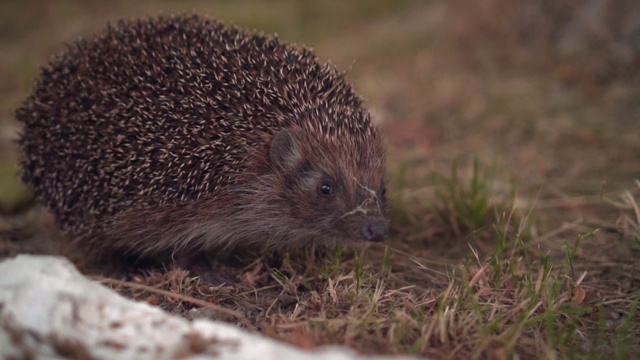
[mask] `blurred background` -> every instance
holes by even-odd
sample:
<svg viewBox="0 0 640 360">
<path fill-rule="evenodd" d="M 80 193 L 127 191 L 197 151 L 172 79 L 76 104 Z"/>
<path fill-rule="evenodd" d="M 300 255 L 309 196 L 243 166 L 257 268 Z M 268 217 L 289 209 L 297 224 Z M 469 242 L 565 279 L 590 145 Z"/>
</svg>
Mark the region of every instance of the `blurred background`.
<svg viewBox="0 0 640 360">
<path fill-rule="evenodd" d="M 346 1 L 241 0 L 227 1 L 34 1 L 0 1 L 0 206 L 3 214 L 17 213 L 31 206 L 30 194 L 17 179 L 15 139 L 21 128 L 13 119 L 13 111 L 26 98 L 42 64 L 80 37 L 89 37 L 117 19 L 175 13 L 194 12 L 267 33 L 277 33 L 281 39 L 313 47 L 322 59 L 329 59 L 345 70 L 385 133 L 389 151 L 390 173 L 395 174 L 402 168 L 404 190 L 428 187 L 427 173 L 449 168 L 454 159 L 470 165 L 472 159 L 497 168 L 497 178 L 516 186 L 524 193 L 544 188 L 540 198 L 596 196 L 601 190 L 615 191 L 631 187 L 640 172 L 640 93 L 638 77 L 640 66 L 640 2 L 631 0 L 554 0 L 402 1 L 372 0 Z"/>
</svg>

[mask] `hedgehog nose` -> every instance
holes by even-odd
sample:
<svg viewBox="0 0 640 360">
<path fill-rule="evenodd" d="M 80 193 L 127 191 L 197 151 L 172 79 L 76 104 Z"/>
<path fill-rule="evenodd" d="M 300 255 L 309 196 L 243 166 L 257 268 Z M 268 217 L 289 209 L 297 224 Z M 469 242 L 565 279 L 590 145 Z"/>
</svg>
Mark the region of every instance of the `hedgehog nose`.
<svg viewBox="0 0 640 360">
<path fill-rule="evenodd" d="M 388 227 L 386 223 L 382 221 L 366 220 L 362 227 L 362 233 L 364 237 L 367 241 L 378 242 L 382 241 L 386 239 L 388 235 Z"/>
</svg>

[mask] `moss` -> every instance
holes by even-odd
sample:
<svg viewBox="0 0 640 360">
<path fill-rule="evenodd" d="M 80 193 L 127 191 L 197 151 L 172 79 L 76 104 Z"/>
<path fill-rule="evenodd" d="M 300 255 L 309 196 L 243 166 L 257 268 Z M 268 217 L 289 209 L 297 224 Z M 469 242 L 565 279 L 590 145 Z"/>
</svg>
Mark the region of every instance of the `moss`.
<svg viewBox="0 0 640 360">
<path fill-rule="evenodd" d="M 31 192 L 28 187 L 21 182 L 18 175 L 18 166 L 13 162 L 4 161 L 6 162 L 0 162 L 0 213 L 15 213 L 26 208 L 31 204 L 33 197 Z"/>
</svg>

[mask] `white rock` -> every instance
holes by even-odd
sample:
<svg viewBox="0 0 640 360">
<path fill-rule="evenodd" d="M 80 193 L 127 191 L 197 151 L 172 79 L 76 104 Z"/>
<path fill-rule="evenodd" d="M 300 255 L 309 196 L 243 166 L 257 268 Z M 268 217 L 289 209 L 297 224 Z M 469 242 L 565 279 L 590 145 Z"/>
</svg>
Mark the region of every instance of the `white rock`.
<svg viewBox="0 0 640 360">
<path fill-rule="evenodd" d="M 23 255 L 0 262 L 0 358 L 60 359 L 242 359 L 280 360 L 293 359 L 347 359 L 370 358 L 383 359 L 387 357 L 372 357 L 358 356 L 349 349 L 334 347 L 311 351 L 305 351 L 247 332 L 228 324 L 204 320 L 189 321 L 166 313 L 145 303 L 139 303 L 124 298 L 111 290 L 85 278 L 65 259 L 56 257 Z"/>
</svg>

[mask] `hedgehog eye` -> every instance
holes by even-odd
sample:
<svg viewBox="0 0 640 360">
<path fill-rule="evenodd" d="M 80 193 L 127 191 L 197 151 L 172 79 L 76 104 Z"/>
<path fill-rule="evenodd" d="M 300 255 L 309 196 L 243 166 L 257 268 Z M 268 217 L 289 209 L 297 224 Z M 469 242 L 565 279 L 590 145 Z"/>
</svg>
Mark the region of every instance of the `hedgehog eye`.
<svg viewBox="0 0 640 360">
<path fill-rule="evenodd" d="M 387 193 L 387 188 L 385 187 L 384 186 L 381 190 L 380 194 L 384 197 Z"/>
<path fill-rule="evenodd" d="M 319 191 L 320 195 L 327 196 L 331 196 L 334 192 L 335 191 L 334 186 L 332 183 L 328 182 L 324 181 L 326 182 L 321 183 L 318 189 L 318 193 Z"/>
</svg>

